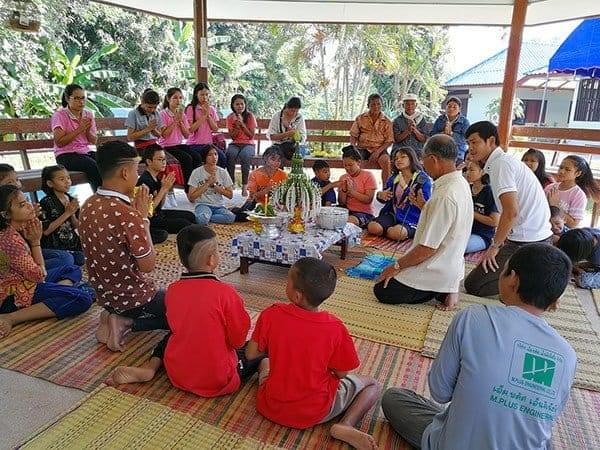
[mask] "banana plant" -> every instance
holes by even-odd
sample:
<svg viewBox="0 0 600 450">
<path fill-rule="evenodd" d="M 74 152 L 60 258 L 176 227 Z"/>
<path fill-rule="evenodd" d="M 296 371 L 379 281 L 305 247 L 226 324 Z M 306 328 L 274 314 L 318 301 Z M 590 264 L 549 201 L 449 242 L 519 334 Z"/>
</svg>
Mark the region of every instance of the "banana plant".
<svg viewBox="0 0 600 450">
<path fill-rule="evenodd" d="M 47 93 L 54 99 L 59 98 L 62 91 L 67 84 L 75 83 L 86 89 L 88 98 L 86 106 L 100 116 L 111 116 L 111 108 L 124 107 L 129 107 L 130 103 L 122 98 L 95 89 L 100 81 L 109 80 L 120 76 L 120 72 L 104 68 L 101 59 L 117 51 L 119 46 L 113 43 L 105 45 L 92 54 L 86 61 L 82 62 L 80 53 L 74 53 L 71 57 L 60 45 L 47 41 L 43 58 L 47 63 L 50 82 Z M 33 99 L 37 108 L 43 108 L 47 102 L 41 97 Z M 50 112 L 51 113 L 56 100 L 49 102 Z"/>
</svg>

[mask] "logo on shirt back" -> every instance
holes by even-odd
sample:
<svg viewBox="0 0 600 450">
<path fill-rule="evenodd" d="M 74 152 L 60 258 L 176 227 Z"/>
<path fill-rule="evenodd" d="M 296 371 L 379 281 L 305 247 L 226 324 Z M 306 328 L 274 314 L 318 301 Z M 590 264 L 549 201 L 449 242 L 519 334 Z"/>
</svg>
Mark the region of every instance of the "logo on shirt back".
<svg viewBox="0 0 600 450">
<path fill-rule="evenodd" d="M 510 384 L 542 396 L 553 399 L 557 397 L 563 374 L 565 367 L 565 361 L 562 355 L 551 350 L 545 349 L 516 339 L 514 344 L 510 370 L 508 380 Z"/>
<path fill-rule="evenodd" d="M 522 377 L 523 378 L 548 387 L 551 387 L 555 372 L 556 365 L 555 361 L 534 355 L 526 352 L 524 358 Z"/>
</svg>

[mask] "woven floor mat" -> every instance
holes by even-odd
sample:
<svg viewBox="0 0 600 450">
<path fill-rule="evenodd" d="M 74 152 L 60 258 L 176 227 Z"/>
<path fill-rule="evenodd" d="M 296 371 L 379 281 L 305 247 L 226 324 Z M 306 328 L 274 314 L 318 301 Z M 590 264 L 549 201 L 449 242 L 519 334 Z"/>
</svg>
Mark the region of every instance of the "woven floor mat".
<svg viewBox="0 0 600 450">
<path fill-rule="evenodd" d="M 104 345 L 97 342 L 95 336 L 101 309 L 94 305 L 89 311 L 76 317 L 62 320 L 52 319 L 21 324 L 15 326 L 11 334 L 0 342 L 0 366 L 61 385 L 82 389 L 89 392 L 102 383 L 114 367 L 121 365 L 136 365 L 147 359 L 151 351 L 162 337 L 164 331 L 132 333 L 123 353 L 110 352 Z"/>
<path fill-rule="evenodd" d="M 343 321 L 351 335 L 373 341 L 418 351 L 423 348 L 426 332 L 434 310 L 432 304 L 412 305 L 386 305 L 378 302 L 372 292 L 374 281 L 351 278 L 339 271 L 337 284 L 334 294 L 321 305 L 321 309 L 331 312 Z M 249 274 L 243 275 L 238 272 L 225 276 L 223 280 L 233 284 L 245 300 L 247 307 L 259 310 L 266 308 L 275 301 L 286 301 L 285 288 L 287 269 L 283 268 L 256 264 L 251 266 Z"/>
<path fill-rule="evenodd" d="M 564 337 L 574 349 L 577 355 L 577 368 L 574 386 L 593 390 L 600 391 L 600 338 L 591 325 L 573 287 L 569 285 L 561 298 L 559 310 L 552 312 L 544 313 L 544 319 Z M 435 358 L 455 312 L 447 312 L 435 310 L 426 335 L 422 355 Z M 460 309 L 476 304 L 500 304 L 496 300 L 477 297 L 465 294 L 461 294 L 459 305 Z"/>
<path fill-rule="evenodd" d="M 33 449 L 84 448 L 89 449 L 114 448 L 149 448 L 220 449 L 276 449 L 276 447 L 263 444 L 251 438 L 223 430 L 203 422 L 189 415 L 169 408 L 154 402 L 108 387 L 104 387 L 93 393 L 71 411 L 50 425 L 28 441 L 20 448 Z"/>
<path fill-rule="evenodd" d="M 362 245 L 373 247 L 386 252 L 393 252 L 398 255 L 401 255 L 408 251 L 408 250 L 412 244 L 412 240 L 408 240 L 400 242 L 395 241 L 382 237 L 370 235 L 366 231 L 362 237 Z M 484 252 L 476 252 L 476 253 L 465 254 L 465 261 L 468 261 L 472 263 L 478 263 L 482 257 Z"/>
<path fill-rule="evenodd" d="M 150 383 L 122 385 L 119 389 L 189 414 L 205 422 L 231 432 L 277 446 L 293 449 L 345 449 L 349 447 L 330 437 L 328 430 L 331 423 L 316 426 L 306 430 L 296 430 L 274 424 L 256 413 L 255 402 L 257 387 L 256 376 L 243 384 L 238 392 L 232 395 L 210 399 L 200 398 L 172 387 L 163 371 Z M 432 360 L 422 357 L 419 353 L 355 338 L 354 342 L 362 365 L 354 372 L 374 377 L 385 387 L 400 386 L 427 394 L 427 376 Z M 382 449 L 406 449 L 410 448 L 392 431 L 385 419 L 378 403 L 358 425 L 360 429 L 373 435 Z"/>
<path fill-rule="evenodd" d="M 164 335 L 164 331 L 139 332 L 130 334 L 123 352 L 112 352 L 96 341 L 95 335 L 101 309 L 94 305 L 88 312 L 73 318 L 60 320 L 50 319 L 17 325 L 8 337 L 0 341 L 0 366 L 61 385 L 76 388 L 89 392 L 104 382 L 114 368 L 123 365 L 138 365 L 147 360 L 153 349 Z M 253 324 L 258 314 L 256 311 L 249 311 Z"/>
</svg>

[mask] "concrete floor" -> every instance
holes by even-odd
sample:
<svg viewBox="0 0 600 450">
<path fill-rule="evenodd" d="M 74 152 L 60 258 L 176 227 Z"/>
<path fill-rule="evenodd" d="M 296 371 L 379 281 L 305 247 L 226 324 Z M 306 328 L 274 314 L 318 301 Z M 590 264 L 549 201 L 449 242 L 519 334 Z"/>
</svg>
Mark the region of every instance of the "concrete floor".
<svg viewBox="0 0 600 450">
<path fill-rule="evenodd" d="M 59 386 L 41 379 L 36 378 L 9 370 L 0 368 L 0 417 L 0 449 L 11 449 L 29 437 L 38 429 L 56 417 L 72 408 L 86 393 L 81 390 Z"/>
</svg>

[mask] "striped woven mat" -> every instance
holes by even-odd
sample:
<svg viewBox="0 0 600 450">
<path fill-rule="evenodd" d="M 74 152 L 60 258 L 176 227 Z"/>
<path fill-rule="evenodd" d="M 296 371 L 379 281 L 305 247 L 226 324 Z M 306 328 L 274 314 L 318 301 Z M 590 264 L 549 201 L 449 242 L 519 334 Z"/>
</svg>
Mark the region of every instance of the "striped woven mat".
<svg viewBox="0 0 600 450">
<path fill-rule="evenodd" d="M 365 232 L 362 237 L 362 245 L 373 247 L 386 252 L 392 252 L 398 255 L 402 255 L 409 249 L 412 244 L 412 240 L 407 240 L 400 242 L 395 241 L 382 237 L 370 235 Z M 476 252 L 476 253 L 465 254 L 465 260 L 469 262 L 475 263 L 479 262 L 484 252 Z"/>
<path fill-rule="evenodd" d="M 276 447 L 263 444 L 251 438 L 223 430 L 203 422 L 189 415 L 136 396 L 130 395 L 109 387 L 105 387 L 93 393 L 71 411 L 42 430 L 21 447 L 26 449 L 73 448 L 99 449 L 110 448 L 147 448 L 212 449 L 276 449 Z"/>
<path fill-rule="evenodd" d="M 328 431 L 330 424 L 319 425 L 306 430 L 297 430 L 277 425 L 257 414 L 255 408 L 255 399 L 257 388 L 256 376 L 252 378 L 242 386 L 238 392 L 232 395 L 210 399 L 200 398 L 172 387 L 163 371 L 150 383 L 122 385 L 119 389 L 191 415 L 197 419 L 225 430 L 255 439 L 273 445 L 287 448 L 322 449 L 349 448 L 330 438 Z M 374 376 L 384 387 L 401 386 L 424 393 L 427 389 L 427 376 L 431 363 L 430 359 L 422 357 L 419 353 L 360 339 L 353 339 L 362 364 L 356 373 Z M 362 430 L 373 435 L 382 448 L 393 449 L 401 449 L 408 448 L 388 425 L 378 404 L 365 417 L 358 426 Z"/>
<path fill-rule="evenodd" d="M 573 287 L 570 284 L 561 299 L 560 306 L 557 311 L 544 313 L 544 319 L 568 341 L 574 349 L 577 355 L 577 367 L 574 386 L 593 390 L 600 391 L 600 345 L 600 338 L 591 325 Z M 435 358 L 455 312 L 448 312 L 436 310 L 428 328 L 422 353 L 425 356 Z M 497 300 L 487 299 L 461 294 L 460 309 L 476 304 L 498 304 Z"/>
<path fill-rule="evenodd" d="M 256 378 L 251 379 L 234 395 L 212 399 L 203 399 L 173 388 L 162 373 L 150 383 L 123 386 L 129 393 L 111 388 L 99 388 L 63 417 L 49 424 L 26 443 L 23 448 L 162 448 L 251 449 L 265 448 L 348 449 L 341 442 L 330 439 L 327 423 L 304 431 L 285 428 L 272 423 L 255 413 Z M 356 344 L 364 364 L 358 372 L 373 373 L 384 386 L 402 386 L 426 395 L 426 377 L 430 360 L 410 351 L 358 340 Z M 569 400 L 554 429 L 553 442 L 554 449 L 600 449 L 600 436 L 597 432 L 597 425 L 600 421 L 600 393 L 573 388 Z M 381 449 L 409 449 L 408 445 L 400 440 L 384 419 L 380 407 L 376 406 L 359 425 L 360 430 L 373 434 Z"/>
<path fill-rule="evenodd" d="M 407 349 L 419 351 L 423 348 L 426 332 L 435 308 L 431 304 L 411 305 L 386 305 L 378 302 L 372 292 L 374 281 L 351 278 L 339 271 L 337 284 L 334 294 L 321 305 L 321 309 L 329 311 L 341 319 L 348 329 L 351 335 L 385 344 L 393 345 Z M 249 274 L 245 275 L 235 272 L 222 279 L 233 284 L 244 299 L 248 308 L 262 310 L 276 301 L 285 301 L 285 288 L 287 269 L 259 264 L 251 265 Z"/>
<path fill-rule="evenodd" d="M 123 365 L 138 365 L 147 360 L 156 344 L 161 340 L 165 332 L 161 331 L 131 333 L 123 352 L 113 352 L 97 342 L 94 334 L 98 324 L 101 308 L 94 306 L 84 314 L 73 318 L 60 320 L 52 319 L 17 325 L 9 336 L 0 342 L 0 366 L 61 385 L 80 389 L 89 392 L 104 382 L 114 368 Z M 254 323 L 258 315 L 257 311 L 248 311 Z"/>
</svg>

